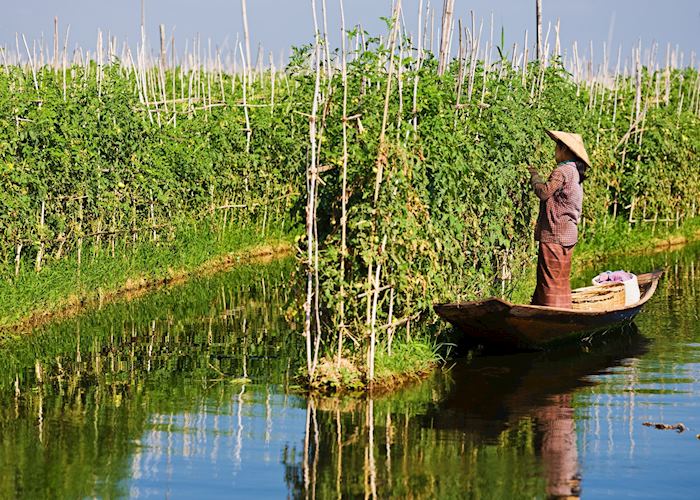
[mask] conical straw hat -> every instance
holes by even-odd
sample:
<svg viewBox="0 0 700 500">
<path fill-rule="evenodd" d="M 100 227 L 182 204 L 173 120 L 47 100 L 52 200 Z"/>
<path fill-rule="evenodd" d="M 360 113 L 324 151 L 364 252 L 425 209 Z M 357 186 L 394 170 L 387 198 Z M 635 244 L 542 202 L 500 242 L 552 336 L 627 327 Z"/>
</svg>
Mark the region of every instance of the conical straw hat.
<svg viewBox="0 0 700 500">
<path fill-rule="evenodd" d="M 591 164 L 582 139 L 581 135 L 573 133 L 564 132 L 562 131 L 546 130 L 546 132 L 553 140 L 562 142 L 577 156 L 590 167 Z"/>
</svg>

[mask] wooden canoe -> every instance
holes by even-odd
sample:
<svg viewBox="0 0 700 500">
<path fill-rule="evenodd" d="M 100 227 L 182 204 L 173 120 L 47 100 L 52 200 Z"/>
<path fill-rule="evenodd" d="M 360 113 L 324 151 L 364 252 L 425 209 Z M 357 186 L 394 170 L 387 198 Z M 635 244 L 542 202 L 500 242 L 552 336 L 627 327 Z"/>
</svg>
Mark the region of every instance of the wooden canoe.
<svg viewBox="0 0 700 500">
<path fill-rule="evenodd" d="M 653 295 L 663 271 L 655 271 L 637 276 L 640 289 L 640 300 L 628 306 L 608 310 L 592 311 L 582 311 L 570 309 L 540 306 L 514 304 L 497 298 L 492 298 L 482 301 L 435 304 L 434 309 L 439 316 L 453 325 L 455 329 L 462 333 L 466 342 L 471 345 L 481 345 L 487 348 L 506 351 L 537 350 L 546 348 L 552 345 L 587 337 L 594 334 L 614 329 L 631 322 Z"/>
</svg>

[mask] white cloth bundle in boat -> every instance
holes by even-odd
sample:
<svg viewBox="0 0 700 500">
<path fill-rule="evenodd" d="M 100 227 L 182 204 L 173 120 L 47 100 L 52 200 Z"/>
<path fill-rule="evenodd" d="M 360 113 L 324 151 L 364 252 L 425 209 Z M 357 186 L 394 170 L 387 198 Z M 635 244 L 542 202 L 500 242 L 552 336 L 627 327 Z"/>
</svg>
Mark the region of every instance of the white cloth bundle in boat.
<svg viewBox="0 0 700 500">
<path fill-rule="evenodd" d="M 625 307 L 634 304 L 640 300 L 640 291 L 637 277 L 635 274 L 624 271 L 607 271 L 600 274 L 592 280 L 593 285 L 599 285 L 612 282 L 622 282 L 625 288 Z"/>
</svg>

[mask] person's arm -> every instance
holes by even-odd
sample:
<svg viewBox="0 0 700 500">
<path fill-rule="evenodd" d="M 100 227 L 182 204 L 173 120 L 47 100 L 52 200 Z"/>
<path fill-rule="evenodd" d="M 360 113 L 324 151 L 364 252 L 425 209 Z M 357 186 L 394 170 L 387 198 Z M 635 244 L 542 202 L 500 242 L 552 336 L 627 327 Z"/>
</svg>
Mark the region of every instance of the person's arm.
<svg viewBox="0 0 700 500">
<path fill-rule="evenodd" d="M 529 169 L 531 176 L 531 184 L 535 193 L 540 200 L 544 201 L 551 197 L 556 191 L 562 187 L 565 181 L 564 175 L 558 168 L 553 171 L 548 180 L 544 182 L 537 171 L 531 167 Z"/>
</svg>

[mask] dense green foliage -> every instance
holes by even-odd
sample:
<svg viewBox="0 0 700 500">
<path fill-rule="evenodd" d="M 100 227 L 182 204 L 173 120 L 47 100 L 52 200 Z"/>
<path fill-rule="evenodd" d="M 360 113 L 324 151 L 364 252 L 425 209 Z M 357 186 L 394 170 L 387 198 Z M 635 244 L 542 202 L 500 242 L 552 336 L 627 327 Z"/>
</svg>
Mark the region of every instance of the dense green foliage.
<svg viewBox="0 0 700 500">
<path fill-rule="evenodd" d="M 415 51 L 409 39 L 400 39 L 394 48 L 357 30 L 348 34 L 356 49 L 349 53 L 346 81 L 339 69 L 341 53 L 317 61 L 312 45 L 296 49 L 285 72 L 248 71 L 231 75 L 215 65 L 171 68 L 89 63 L 61 69 L 5 66 L 0 73 L 0 274 L 6 287 L 20 287 L 23 274 L 61 264 L 78 271 L 86 255 L 134 255 L 138 244 L 156 246 L 179 240 L 183 228 L 203 226 L 209 235 L 233 226 L 264 234 L 269 226 L 289 228 L 299 220 L 304 189 L 317 167 L 321 179 L 315 211 L 319 266 L 303 257 L 311 274 L 318 270 L 321 345 L 330 351 L 341 323 L 348 345 L 360 353 L 372 328 L 386 345 L 390 309 L 394 319 L 406 319 L 428 310 L 434 301 L 470 298 L 493 293 L 508 295 L 533 258 L 532 227 L 538 206 L 529 188 L 526 165 L 535 165 L 545 175 L 553 166 L 553 144 L 545 137 L 544 128 L 581 132 L 593 163 L 584 186 L 586 194 L 581 235 L 587 239 L 623 222 L 677 224 L 696 215 L 700 190 L 700 80 L 695 70 L 637 68 L 635 74 L 576 81 L 558 60 L 514 68 L 508 53 L 493 62 L 470 58 L 454 60 L 441 75 L 432 55 Z M 309 123 L 314 101 L 319 105 L 316 126 L 317 163 L 310 167 Z M 347 163 L 347 251 L 341 246 L 343 165 Z M 343 128 L 347 128 L 347 157 L 343 147 Z M 173 246 L 187 253 L 187 243 Z M 342 104 L 347 88 L 347 110 Z"/>
<path fill-rule="evenodd" d="M 34 268 L 39 252 L 44 266 L 79 251 L 96 253 L 123 250 L 136 242 L 174 239 L 177 228 L 200 220 L 219 230 L 229 225 L 255 227 L 264 233 L 267 226 L 289 220 L 290 209 L 302 186 L 298 173 L 304 165 L 305 146 L 293 136 L 305 120 L 296 120 L 290 112 L 298 100 L 293 89 L 278 98 L 273 116 L 268 106 L 249 109 L 255 124 L 248 143 L 244 113 L 238 105 L 242 92 L 241 79 L 222 75 L 215 82 L 216 97 L 211 97 L 211 75 L 198 71 L 171 70 L 166 77 L 168 96 L 159 103 L 143 97 L 137 71 L 114 64 L 103 68 L 93 64 L 71 67 L 66 75 L 49 67 L 39 70 L 35 87 L 31 70 L 10 66 L 0 72 L 0 231 L 0 275 L 10 279 L 15 271 L 15 260 L 19 247 L 21 266 Z M 270 83 L 259 80 L 250 86 L 251 100 L 256 103 Z"/>
<path fill-rule="evenodd" d="M 696 216 L 700 189 L 700 80 L 695 69 L 651 72 L 640 67 L 639 79 L 623 76 L 577 83 L 555 58 L 547 67 L 537 62 L 515 70 L 507 57 L 490 65 L 480 61 L 465 71 L 457 60 L 439 77 L 436 60 L 428 56 L 418 68 L 416 60 L 397 50 L 390 62 L 389 51 L 377 41 L 377 47 L 352 57 L 348 72 L 348 116 L 362 115 L 349 126 L 348 197 L 348 237 L 345 276 L 341 277 L 341 175 L 321 174 L 326 183 L 319 191 L 318 227 L 324 229 L 321 238 L 321 286 L 330 324 L 342 324 L 363 339 L 375 328 L 382 344 L 388 340 L 380 326 L 388 323 L 390 308 L 394 318 L 405 318 L 429 309 L 437 301 L 469 299 L 489 294 L 508 295 L 532 265 L 534 250 L 532 231 L 538 205 L 530 187 L 526 165 L 534 165 L 546 176 L 554 167 L 554 143 L 545 136 L 544 128 L 582 133 L 593 165 L 584 184 L 585 197 L 580 235 L 584 239 L 612 230 L 620 240 L 626 231 L 641 223 L 675 225 Z M 336 74 L 319 97 L 328 111 L 319 165 L 342 163 L 342 77 Z M 380 140 L 389 65 L 396 65 L 389 96 L 385 141 Z M 475 88 L 470 100 L 459 81 L 473 70 Z M 340 322 L 340 303 L 345 299 L 344 319 Z M 411 105 L 417 78 L 415 114 Z M 377 310 L 371 300 L 377 290 Z M 342 298 L 341 281 L 347 296 Z M 328 344 L 336 342 L 329 333 Z"/>
</svg>

